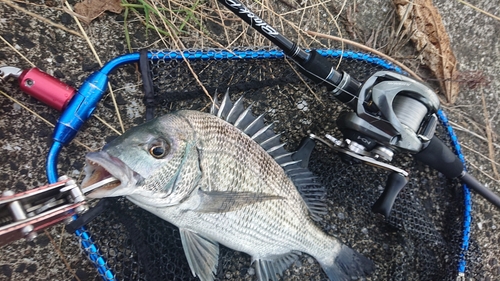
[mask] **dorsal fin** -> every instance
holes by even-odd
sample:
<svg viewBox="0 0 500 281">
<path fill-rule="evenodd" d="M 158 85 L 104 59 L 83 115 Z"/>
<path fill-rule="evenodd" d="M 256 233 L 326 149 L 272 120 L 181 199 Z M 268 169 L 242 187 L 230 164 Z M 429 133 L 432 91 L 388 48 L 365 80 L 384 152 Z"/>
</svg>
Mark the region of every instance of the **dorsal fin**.
<svg viewBox="0 0 500 281">
<path fill-rule="evenodd" d="M 216 93 L 214 97 L 214 103 L 211 108 L 210 113 L 228 122 L 247 135 L 260 145 L 284 170 L 287 175 L 293 182 L 302 196 L 314 220 L 321 220 L 320 216 L 328 213 L 324 202 L 325 194 L 325 189 L 315 176 L 308 169 L 301 166 L 300 162 L 292 158 L 295 152 L 289 152 L 282 147 L 286 144 L 280 142 L 280 134 L 275 134 L 272 128 L 273 124 L 266 125 L 264 121 L 265 113 L 257 117 L 252 114 L 250 107 L 246 108 L 243 105 L 243 97 L 241 97 L 233 104 L 229 96 L 229 91 L 226 92 L 220 105 Z"/>
</svg>

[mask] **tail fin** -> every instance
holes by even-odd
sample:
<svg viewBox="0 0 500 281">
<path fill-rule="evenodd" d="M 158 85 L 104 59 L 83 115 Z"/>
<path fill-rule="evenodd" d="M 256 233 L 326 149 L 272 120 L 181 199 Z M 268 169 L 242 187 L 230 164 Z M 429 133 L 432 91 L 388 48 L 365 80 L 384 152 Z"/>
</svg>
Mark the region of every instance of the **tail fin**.
<svg viewBox="0 0 500 281">
<path fill-rule="evenodd" d="M 342 244 L 340 250 L 338 254 L 335 258 L 333 264 L 324 264 L 321 262 L 319 262 L 327 275 L 331 281 L 344 281 L 353 280 L 353 278 L 366 276 L 370 274 L 374 271 L 375 267 L 374 263 L 370 260 L 364 256 L 352 249 L 347 246 Z"/>
</svg>

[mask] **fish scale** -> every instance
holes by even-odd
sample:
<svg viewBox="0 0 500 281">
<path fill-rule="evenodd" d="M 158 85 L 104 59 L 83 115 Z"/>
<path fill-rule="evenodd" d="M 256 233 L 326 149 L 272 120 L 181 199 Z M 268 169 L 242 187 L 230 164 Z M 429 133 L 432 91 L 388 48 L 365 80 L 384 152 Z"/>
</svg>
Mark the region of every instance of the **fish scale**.
<svg viewBox="0 0 500 281">
<path fill-rule="evenodd" d="M 219 243 L 235 250 L 249 254 L 255 263 L 257 275 L 260 281 L 275 280 L 297 259 L 299 253 L 303 252 L 313 256 L 317 260 L 331 280 L 349 280 L 353 277 L 369 274 L 373 269 L 373 263 L 317 227 L 312 219 L 319 220 L 326 211 L 324 203 L 324 189 L 309 170 L 300 166 L 300 161 L 293 159 L 293 154 L 285 150 L 270 126 L 265 124 L 262 116 L 256 117 L 243 107 L 241 98 L 233 104 L 227 92 L 221 103 L 215 102 L 210 114 L 194 111 L 180 111 L 160 117 L 130 130 L 110 143 L 100 152 L 87 154 L 89 166 L 83 185 L 93 184 L 90 179 L 99 178 L 100 173 L 115 176 L 121 183 L 113 189 L 97 189 L 90 196 L 98 197 L 123 196 L 139 206 L 179 227 L 184 250 L 193 274 L 205 281 L 213 281 L 216 270 L 219 251 Z"/>
<path fill-rule="evenodd" d="M 243 186 L 239 186 L 237 190 L 244 191 L 265 192 L 265 190 L 255 190 L 254 186 L 264 187 L 273 184 L 269 182 L 260 182 L 260 179 L 272 179 L 279 178 L 279 174 L 273 173 L 273 169 L 265 168 L 271 166 L 272 162 L 267 159 L 263 159 L 266 154 L 259 154 L 251 152 L 259 147 L 251 147 L 254 142 L 236 141 L 242 135 L 238 133 L 236 134 L 214 134 L 214 136 L 209 135 L 205 138 L 209 141 L 202 140 L 203 152 L 203 159 L 208 159 L 206 164 L 202 161 L 201 166 L 211 167 L 210 170 L 217 171 L 222 169 L 218 166 L 226 166 L 226 168 L 233 170 L 240 170 L 236 167 L 230 167 L 240 162 L 233 161 L 239 156 L 247 162 L 252 163 L 252 162 L 259 163 L 271 162 L 261 165 L 247 165 L 247 167 L 265 167 L 260 171 L 253 171 L 257 176 L 251 175 L 248 180 L 244 180 L 249 184 Z M 220 156 L 217 143 L 221 141 L 217 137 L 223 136 L 226 143 L 232 144 L 233 149 L 243 155 L 231 155 L 231 158 L 224 154 L 225 158 Z M 223 175 L 216 173 L 216 175 L 211 175 L 212 182 L 216 188 L 225 186 L 230 187 L 234 187 L 233 185 L 223 183 L 227 180 L 227 175 Z M 256 210 L 255 206 L 249 206 L 243 209 L 238 210 L 234 217 L 238 220 L 250 221 L 252 218 L 248 216 L 247 208 Z M 282 196 L 296 194 L 292 188 L 294 187 L 289 184 L 278 184 L 277 187 L 288 187 L 290 189 L 282 188 L 278 194 Z M 270 225 L 273 221 L 271 213 L 267 212 L 268 218 L 260 220 L 263 225 Z M 268 204 L 271 206 L 261 206 L 272 210 L 278 208 L 276 211 L 289 206 L 277 206 L 274 204 Z M 207 120 L 202 120 L 198 130 L 202 131 L 203 127 Z M 304 207 L 302 210 L 294 214 L 294 216 L 307 211 Z M 209 147 L 216 147 L 216 150 L 210 152 Z M 219 154 L 220 157 L 211 157 L 211 154 Z M 295 205 L 300 208 L 305 205 L 298 203 Z M 301 198 L 298 196 L 294 199 L 300 202 Z M 209 140 L 218 139 L 212 144 Z M 291 208 L 290 211 L 294 212 L 297 208 Z M 288 181 L 288 178 L 282 178 L 283 181 Z M 219 161 L 221 157 L 227 161 Z M 210 127 L 214 122 L 209 121 Z M 266 238 L 270 239 L 275 233 Z M 252 184 L 252 180 L 259 181 Z M 196 122 L 192 125 L 196 128 Z M 237 176 L 236 172 L 231 175 Z M 252 235 L 258 236 L 257 232 Z M 220 190 L 224 192 L 229 190 Z"/>
</svg>

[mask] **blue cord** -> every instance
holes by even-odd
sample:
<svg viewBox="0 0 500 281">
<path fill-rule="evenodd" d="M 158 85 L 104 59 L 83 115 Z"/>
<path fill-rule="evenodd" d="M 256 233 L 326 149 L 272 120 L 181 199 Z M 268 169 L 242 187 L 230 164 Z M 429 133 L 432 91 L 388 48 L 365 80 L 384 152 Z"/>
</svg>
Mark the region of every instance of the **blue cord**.
<svg viewBox="0 0 500 281">
<path fill-rule="evenodd" d="M 283 59 L 285 56 L 282 50 L 235 50 L 231 51 L 223 50 L 210 50 L 206 51 L 198 50 L 174 51 L 167 52 L 159 51 L 152 51 L 148 53 L 148 58 L 154 61 L 157 60 L 163 60 L 167 61 L 172 60 L 183 60 L 183 58 L 190 60 L 222 60 L 255 59 Z M 359 52 L 325 49 L 320 49 L 316 51 L 323 56 L 328 57 L 340 57 L 362 61 L 382 67 L 402 74 L 406 74 L 401 68 L 381 58 L 368 54 Z"/>
<path fill-rule="evenodd" d="M 75 231 L 75 233 L 80 239 L 81 244 L 83 248 L 87 254 L 89 258 L 97 269 L 102 279 L 108 281 L 116 280 L 116 279 L 110 268 L 108 266 L 104 258 L 101 254 L 97 246 L 91 237 L 90 234 L 85 227 L 81 227 L 81 228 Z"/>
<path fill-rule="evenodd" d="M 469 189 L 466 184 L 462 184 L 463 188 L 464 198 L 464 210 L 463 233 L 462 242 L 458 267 L 458 274 L 464 274 L 466 269 L 466 255 L 469 248 L 469 244 L 471 228 L 472 215 L 472 205 L 471 194 Z M 451 140 L 451 143 L 455 150 L 455 152 L 461 161 L 464 165 L 464 170 L 466 171 L 465 159 L 462 153 L 460 144 L 457 137 L 448 121 L 446 114 L 441 110 L 438 111 L 438 116 L 441 122 L 446 129 Z"/>
</svg>

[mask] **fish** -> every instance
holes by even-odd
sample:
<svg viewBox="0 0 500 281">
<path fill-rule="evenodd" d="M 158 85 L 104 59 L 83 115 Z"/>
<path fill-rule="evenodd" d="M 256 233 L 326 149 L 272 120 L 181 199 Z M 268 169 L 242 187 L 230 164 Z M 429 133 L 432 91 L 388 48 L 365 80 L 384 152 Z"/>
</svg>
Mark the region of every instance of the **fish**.
<svg viewBox="0 0 500 281">
<path fill-rule="evenodd" d="M 227 91 L 221 102 L 215 97 L 210 113 L 188 110 L 182 110 L 164 115 L 131 129 L 104 146 L 101 151 L 87 153 L 85 175 L 82 188 L 113 177 L 118 180 L 92 191 L 87 197 L 96 198 L 123 196 L 138 206 L 178 227 L 184 252 L 193 275 L 203 281 L 213 281 L 217 270 L 220 244 L 251 256 L 259 281 L 278 280 L 303 252 L 316 259 L 330 280 L 350 280 L 370 275 L 376 267 L 372 261 L 321 230 L 316 224 L 327 212 L 324 187 L 313 173 L 294 158 L 294 152 L 288 152 L 270 124 L 264 122 L 264 114 L 257 117 L 251 112 L 251 107 L 243 106 L 243 96 L 233 103 Z"/>
</svg>

